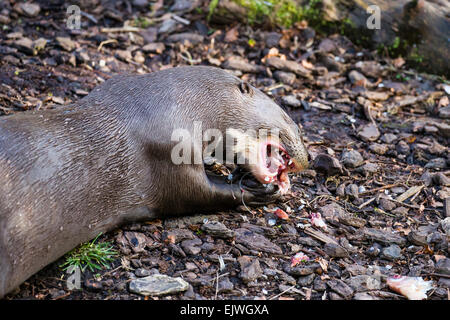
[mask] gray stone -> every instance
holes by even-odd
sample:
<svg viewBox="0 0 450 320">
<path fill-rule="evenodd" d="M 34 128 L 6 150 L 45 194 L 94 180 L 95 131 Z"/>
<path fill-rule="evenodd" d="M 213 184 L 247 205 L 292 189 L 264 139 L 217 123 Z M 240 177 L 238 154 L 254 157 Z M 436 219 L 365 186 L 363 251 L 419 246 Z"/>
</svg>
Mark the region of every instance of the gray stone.
<svg viewBox="0 0 450 320">
<path fill-rule="evenodd" d="M 323 248 L 324 252 L 331 257 L 338 258 L 343 258 L 348 256 L 348 252 L 342 247 L 339 245 L 332 243 L 326 243 L 324 247 Z"/>
<path fill-rule="evenodd" d="M 304 276 L 312 274 L 319 268 L 320 268 L 320 265 L 316 263 L 311 263 L 309 264 L 295 267 L 291 267 L 291 266 L 287 264 L 285 265 L 283 270 L 287 273 L 293 276 Z"/>
<path fill-rule="evenodd" d="M 283 104 L 284 104 L 291 107 L 297 108 L 301 106 L 301 101 L 297 99 L 295 95 L 289 95 L 287 96 L 283 96 L 282 99 Z"/>
<path fill-rule="evenodd" d="M 425 231 L 413 230 L 409 232 L 408 236 L 408 240 L 412 243 L 416 245 L 422 246 L 426 246 L 428 244 L 426 239 L 427 239 L 428 232 Z"/>
<path fill-rule="evenodd" d="M 35 48 L 32 40 L 26 37 L 14 41 L 13 45 L 19 50 L 29 55 L 34 55 L 38 52 L 37 51 Z"/>
<path fill-rule="evenodd" d="M 185 291 L 189 288 L 189 284 L 181 278 L 175 278 L 164 275 L 156 274 L 143 278 L 141 278 L 130 281 L 129 286 L 129 290 L 134 293 L 146 296 L 157 296 L 177 293 Z"/>
<path fill-rule="evenodd" d="M 203 243 L 202 242 L 199 238 L 194 238 L 196 239 L 189 240 L 185 240 L 181 242 L 181 246 L 186 253 L 191 255 L 195 255 L 199 253 L 200 253 L 201 249 L 199 246 Z"/>
<path fill-rule="evenodd" d="M 275 71 L 273 74 L 274 78 L 278 81 L 288 85 L 292 85 L 294 84 L 296 80 L 296 76 L 294 73 L 281 71 Z"/>
<path fill-rule="evenodd" d="M 343 169 L 339 161 L 335 158 L 326 154 L 320 154 L 318 155 L 317 155 L 313 162 L 312 167 L 313 168 L 318 171 L 324 172 L 329 176 L 335 175 L 338 174 L 343 174 Z"/>
<path fill-rule="evenodd" d="M 445 158 L 435 158 L 431 160 L 425 165 L 425 168 L 432 169 L 444 169 L 447 167 L 446 160 Z"/>
<path fill-rule="evenodd" d="M 448 275 L 450 276 L 450 258 L 443 258 L 445 259 L 441 259 L 436 263 L 435 268 L 435 273 L 443 274 Z"/>
<path fill-rule="evenodd" d="M 441 220 L 440 223 L 440 225 L 443 231 L 446 233 L 447 237 L 450 237 L 450 217 L 446 217 L 446 218 Z M 450 201 L 450 199 L 447 200 Z"/>
<path fill-rule="evenodd" d="M 356 300 L 381 300 L 383 299 L 373 296 L 366 292 L 358 292 L 354 295 L 353 299 Z"/>
<path fill-rule="evenodd" d="M 214 237 L 227 239 L 232 238 L 235 236 L 235 232 L 232 230 L 228 229 L 225 225 L 220 222 L 216 221 L 208 221 L 208 222 L 202 225 L 201 230 L 205 231 L 208 234 Z"/>
<path fill-rule="evenodd" d="M 355 70 L 353 70 L 349 72 L 348 77 L 350 81 L 354 84 L 357 84 L 361 86 L 365 86 L 366 84 L 370 83 L 368 79 L 362 74 L 359 72 Z"/>
<path fill-rule="evenodd" d="M 373 143 L 369 145 L 369 150 L 375 153 L 380 155 L 384 155 L 389 149 L 389 147 L 388 146 L 384 144 Z"/>
<path fill-rule="evenodd" d="M 244 228 L 240 228 L 235 230 L 236 234 L 236 243 L 241 244 L 251 250 L 260 251 L 270 253 L 278 254 L 282 254 L 281 248 L 273 243 L 263 236 L 259 234 Z"/>
<path fill-rule="evenodd" d="M 440 108 L 439 111 L 439 117 L 445 119 L 450 119 L 450 105 L 448 105 L 448 106 Z"/>
<path fill-rule="evenodd" d="M 403 140 L 401 140 L 397 143 L 396 148 L 396 149 L 399 154 L 408 155 L 410 152 L 410 146 Z"/>
<path fill-rule="evenodd" d="M 361 292 L 374 290 L 378 290 L 382 288 L 382 283 L 380 277 L 375 276 L 363 275 L 357 275 L 346 280 L 346 283 L 351 287 L 357 292 Z"/>
<path fill-rule="evenodd" d="M 388 247 L 384 248 L 381 253 L 381 257 L 386 259 L 394 261 L 399 259 L 403 258 L 402 254 L 401 253 L 401 249 L 398 245 L 394 244 Z"/>
<path fill-rule="evenodd" d="M 364 228 L 363 231 L 363 237 L 368 240 L 372 240 L 386 244 L 390 245 L 391 244 L 397 244 L 401 246 L 405 245 L 406 244 L 406 240 L 404 238 L 389 231 L 376 229 L 372 228 Z"/>
<path fill-rule="evenodd" d="M 294 61 L 286 60 L 282 60 L 281 58 L 275 57 L 271 57 L 267 59 L 266 60 L 266 64 L 270 67 L 283 71 L 292 72 L 302 77 L 309 78 L 311 77 L 310 72 L 310 71 L 305 68 L 299 63 Z"/>
<path fill-rule="evenodd" d="M 56 41 L 58 45 L 64 49 L 64 50 L 69 52 L 73 51 L 76 47 L 76 43 L 73 41 L 68 37 L 56 37 Z"/>
<path fill-rule="evenodd" d="M 358 135 L 363 141 L 370 142 L 376 141 L 379 137 L 380 136 L 380 132 L 378 128 L 375 124 L 371 123 L 368 124 L 364 126 L 362 126 L 358 132 Z"/>
<path fill-rule="evenodd" d="M 347 167 L 355 168 L 363 164 L 364 163 L 364 159 L 363 158 L 359 152 L 355 150 L 344 150 L 341 156 L 341 162 Z"/>
<path fill-rule="evenodd" d="M 234 285 L 233 284 L 228 277 L 224 277 L 219 280 L 218 289 L 218 293 L 224 293 L 232 291 L 234 289 Z"/>
<path fill-rule="evenodd" d="M 30 17 L 35 17 L 39 14 L 41 9 L 39 5 L 34 3 L 28 2 L 24 3 L 19 4 L 20 9 L 22 12 L 24 14 Z"/>
<path fill-rule="evenodd" d="M 327 281 L 327 284 L 330 289 L 346 299 L 350 299 L 353 295 L 354 291 L 351 287 L 341 280 L 338 279 L 335 279 Z"/>
<path fill-rule="evenodd" d="M 171 6 L 170 10 L 173 11 L 180 11 L 187 12 L 191 11 L 199 5 L 199 1 L 197 0 L 175 0 L 175 3 Z"/>
<path fill-rule="evenodd" d="M 231 69 L 239 70 L 246 73 L 257 73 L 264 72 L 265 68 L 262 66 L 250 63 L 243 58 L 239 56 L 230 56 L 222 65 L 224 68 Z"/>
<path fill-rule="evenodd" d="M 259 260 L 257 258 L 253 258 L 248 256 L 242 256 L 238 258 L 238 262 L 240 265 L 241 272 L 240 272 L 239 276 L 244 282 L 245 283 L 251 282 L 256 280 L 260 277 L 262 276 L 263 272 L 260 266 Z"/>
<path fill-rule="evenodd" d="M 379 199 L 379 202 L 382 209 L 386 211 L 391 211 L 396 208 L 396 203 L 386 198 L 383 197 Z"/>
<path fill-rule="evenodd" d="M 390 144 L 394 142 L 394 141 L 398 139 L 399 138 L 395 135 L 391 133 L 387 133 L 385 134 L 381 137 L 381 141 L 385 143 Z"/>
<path fill-rule="evenodd" d="M 184 44 L 188 42 L 194 45 L 203 42 L 204 38 L 203 36 L 199 34 L 186 32 L 187 33 L 182 33 L 174 34 L 170 35 L 167 39 L 167 42 L 172 42 L 170 43 L 178 42 Z"/>
<path fill-rule="evenodd" d="M 304 276 L 300 276 L 297 281 L 297 285 L 301 287 L 305 287 L 310 286 L 313 282 L 315 278 L 315 274 L 309 274 L 311 275 Z"/>
<path fill-rule="evenodd" d="M 166 34 L 174 32 L 177 28 L 178 23 L 175 20 L 171 19 L 165 19 L 159 28 L 157 32 L 161 34 L 168 33 Z"/>
</svg>

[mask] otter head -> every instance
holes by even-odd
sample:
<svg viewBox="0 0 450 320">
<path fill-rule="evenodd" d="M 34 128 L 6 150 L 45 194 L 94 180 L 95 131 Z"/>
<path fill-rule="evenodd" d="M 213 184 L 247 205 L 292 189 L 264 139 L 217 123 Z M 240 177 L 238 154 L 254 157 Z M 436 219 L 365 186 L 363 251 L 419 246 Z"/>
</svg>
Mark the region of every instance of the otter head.
<svg viewBox="0 0 450 320">
<path fill-rule="evenodd" d="M 308 153 L 303 141 L 302 133 L 298 125 L 276 103 L 263 93 L 245 82 L 241 82 L 238 86 L 244 102 L 248 107 L 246 111 L 251 113 L 240 129 L 228 129 L 226 133 L 234 139 L 233 151 L 237 156 L 237 162 L 250 171 L 259 182 L 264 185 L 271 184 L 277 185 L 282 195 L 291 188 L 288 173 L 301 171 L 308 167 Z"/>
</svg>

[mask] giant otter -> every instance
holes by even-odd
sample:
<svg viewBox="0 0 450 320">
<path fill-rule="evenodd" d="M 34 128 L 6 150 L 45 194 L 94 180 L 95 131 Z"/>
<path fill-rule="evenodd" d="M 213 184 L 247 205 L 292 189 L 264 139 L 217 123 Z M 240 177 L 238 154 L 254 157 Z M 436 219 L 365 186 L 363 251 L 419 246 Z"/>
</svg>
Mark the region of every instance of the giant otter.
<svg viewBox="0 0 450 320">
<path fill-rule="evenodd" d="M 308 158 L 300 130 L 284 111 L 261 91 L 220 69 L 209 67 L 179 67 L 144 75 L 120 76 L 106 81 L 77 103 L 53 110 L 26 112 L 0 118 L 0 174 L 2 181 L 0 188 L 0 298 L 9 292 L 35 273 L 81 243 L 126 222 L 177 214 L 237 206 L 243 199 L 249 204 L 265 203 L 276 198 L 290 186 L 287 172 L 300 170 L 306 166 Z M 203 129 L 216 128 L 225 133 L 227 128 L 246 129 L 274 128 L 280 130 L 280 142 L 259 142 L 258 137 L 253 137 L 253 152 L 260 155 L 258 163 L 246 166 L 262 184 L 259 189 L 226 183 L 225 179 L 207 175 L 203 164 L 174 164 L 171 158 L 172 149 L 178 143 L 172 139 L 172 132 L 179 127 L 192 133 L 195 121 L 201 121 Z M 266 164 L 271 161 L 276 164 L 274 169 Z M 236 147 L 236 153 L 243 151 Z"/>
</svg>

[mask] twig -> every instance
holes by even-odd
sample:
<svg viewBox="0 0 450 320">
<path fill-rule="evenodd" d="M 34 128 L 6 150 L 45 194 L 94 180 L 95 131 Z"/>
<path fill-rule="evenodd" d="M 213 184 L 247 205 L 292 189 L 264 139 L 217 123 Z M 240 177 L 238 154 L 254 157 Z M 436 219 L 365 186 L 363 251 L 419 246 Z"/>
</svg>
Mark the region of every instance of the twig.
<svg viewBox="0 0 450 320">
<path fill-rule="evenodd" d="M 271 300 L 275 299 L 279 297 L 285 293 L 293 289 L 293 287 L 294 289 L 296 285 L 293 285 L 282 292 L 276 295 L 269 298 L 269 300 Z"/>
</svg>

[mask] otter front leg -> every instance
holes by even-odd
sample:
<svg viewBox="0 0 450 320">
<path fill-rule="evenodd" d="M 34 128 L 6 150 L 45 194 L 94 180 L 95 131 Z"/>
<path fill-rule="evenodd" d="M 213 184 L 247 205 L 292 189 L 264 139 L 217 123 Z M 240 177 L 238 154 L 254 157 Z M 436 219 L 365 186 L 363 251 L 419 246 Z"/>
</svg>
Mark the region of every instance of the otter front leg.
<svg viewBox="0 0 450 320">
<path fill-rule="evenodd" d="M 242 204 L 257 206 L 273 203 L 281 197 L 281 192 L 273 185 L 267 185 L 266 187 L 256 188 L 251 188 L 242 184 L 241 181 L 229 184 L 223 182 L 223 177 L 215 176 L 208 176 L 209 187 L 212 195 L 211 200 L 214 203 L 222 203 L 236 206 Z"/>
</svg>

